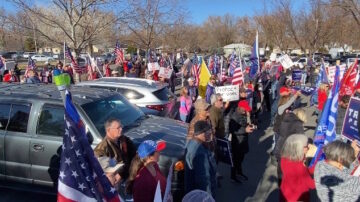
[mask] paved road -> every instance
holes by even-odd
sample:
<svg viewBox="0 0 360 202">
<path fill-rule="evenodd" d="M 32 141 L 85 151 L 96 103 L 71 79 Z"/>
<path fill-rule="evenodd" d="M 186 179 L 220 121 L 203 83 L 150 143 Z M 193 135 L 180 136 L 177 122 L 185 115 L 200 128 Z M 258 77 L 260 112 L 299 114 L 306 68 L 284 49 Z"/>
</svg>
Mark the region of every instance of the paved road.
<svg viewBox="0 0 360 202">
<path fill-rule="evenodd" d="M 270 163 L 269 155 L 272 142 L 272 129 L 269 125 L 270 118 L 269 113 L 264 113 L 261 117 L 261 123 L 259 129 L 251 135 L 249 139 L 250 145 L 250 151 L 246 156 L 243 165 L 244 173 L 249 177 L 249 181 L 238 184 L 232 183 L 230 180 L 230 166 L 220 163 L 219 167 L 219 171 L 224 177 L 221 181 L 221 188 L 218 189 L 217 194 L 216 201 L 221 202 L 238 202 L 247 201 L 251 202 L 268 201 L 278 201 L 278 196 L 279 192 L 277 184 L 277 176 L 276 167 Z M 33 202 L 44 201 L 48 202 L 52 201 L 56 201 L 56 197 L 42 194 L 11 190 L 2 188 L 0 188 L 0 201 L 20 201 Z M 305 125 L 306 134 L 310 137 L 313 135 L 315 126 L 315 116 L 311 116 L 315 109 L 312 107 L 305 107 L 306 113 L 309 120 Z M 303 98 L 304 105 L 308 101 L 307 98 Z"/>
</svg>

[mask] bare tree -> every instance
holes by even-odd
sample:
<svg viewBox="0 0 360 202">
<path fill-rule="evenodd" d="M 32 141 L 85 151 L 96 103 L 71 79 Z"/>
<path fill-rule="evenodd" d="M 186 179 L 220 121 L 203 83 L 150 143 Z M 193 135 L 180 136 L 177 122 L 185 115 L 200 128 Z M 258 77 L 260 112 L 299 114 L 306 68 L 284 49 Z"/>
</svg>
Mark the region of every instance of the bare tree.
<svg viewBox="0 0 360 202">
<path fill-rule="evenodd" d="M 28 15 L 32 25 L 26 24 L 18 24 L 27 29 L 35 29 L 40 36 L 54 43 L 61 45 L 65 40 L 77 55 L 87 46 L 93 42 L 103 31 L 111 26 L 123 16 L 116 16 L 111 12 L 101 10 L 109 3 L 114 3 L 110 0 L 53 0 L 45 7 L 37 6 L 25 0 L 11 0 L 14 4 Z M 16 24 L 20 22 L 12 22 Z"/>
</svg>

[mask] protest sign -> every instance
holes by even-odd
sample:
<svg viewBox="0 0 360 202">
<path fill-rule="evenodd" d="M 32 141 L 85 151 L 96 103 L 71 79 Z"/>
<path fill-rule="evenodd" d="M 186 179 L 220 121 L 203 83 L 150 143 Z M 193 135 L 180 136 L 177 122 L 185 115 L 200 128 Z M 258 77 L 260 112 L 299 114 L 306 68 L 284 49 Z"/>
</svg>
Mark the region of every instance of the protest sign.
<svg viewBox="0 0 360 202">
<path fill-rule="evenodd" d="M 342 134 L 346 139 L 353 140 L 357 140 L 359 144 L 360 142 L 360 140 L 358 128 L 358 119 L 360 104 L 360 99 L 352 97 L 350 100 L 345 116 L 345 117 L 342 130 Z"/>
<path fill-rule="evenodd" d="M 337 66 L 330 66 L 326 68 L 328 77 L 328 81 L 332 83 L 334 82 L 336 67 Z M 346 65 L 344 64 L 339 66 L 340 68 L 340 80 L 341 80 L 343 76 L 346 69 Z"/>
<path fill-rule="evenodd" d="M 7 70 L 11 70 L 15 68 L 15 61 L 8 61 L 4 63 L 6 64 L 5 65 L 4 69 Z"/>
<path fill-rule="evenodd" d="M 302 71 L 300 70 L 294 70 L 292 73 L 292 80 L 295 81 L 301 81 L 302 75 Z"/>
<path fill-rule="evenodd" d="M 228 140 L 224 139 L 217 138 L 218 153 L 217 153 L 219 161 L 221 161 L 232 166 L 233 166 L 232 154 L 231 151 L 230 146 L 230 142 Z"/>
<path fill-rule="evenodd" d="M 230 86 L 226 86 L 216 87 L 215 89 L 215 93 L 217 94 L 221 94 L 222 97 L 225 102 L 228 101 L 234 101 L 239 100 L 239 85 L 228 85 Z"/>
<path fill-rule="evenodd" d="M 160 67 L 158 63 L 156 62 L 154 63 L 148 63 L 148 69 L 149 71 L 160 70 Z"/>
<path fill-rule="evenodd" d="M 172 68 L 160 67 L 159 73 L 159 77 L 166 78 L 166 79 L 170 79 L 170 78 L 172 74 L 173 70 Z"/>
<path fill-rule="evenodd" d="M 163 200 L 164 202 L 171 201 L 172 197 L 171 192 L 172 179 L 174 166 L 174 163 L 172 163 L 170 167 L 167 179 L 166 187 L 164 195 L 164 200 Z"/>
<path fill-rule="evenodd" d="M 303 95 L 308 96 L 312 95 L 316 89 L 316 87 L 294 87 L 292 88 L 296 91 L 299 91 L 300 90 Z"/>
<path fill-rule="evenodd" d="M 294 67 L 294 64 L 290 57 L 286 54 L 281 56 L 278 58 L 279 61 L 285 69 L 288 69 L 292 67 L 293 65 Z"/>
</svg>

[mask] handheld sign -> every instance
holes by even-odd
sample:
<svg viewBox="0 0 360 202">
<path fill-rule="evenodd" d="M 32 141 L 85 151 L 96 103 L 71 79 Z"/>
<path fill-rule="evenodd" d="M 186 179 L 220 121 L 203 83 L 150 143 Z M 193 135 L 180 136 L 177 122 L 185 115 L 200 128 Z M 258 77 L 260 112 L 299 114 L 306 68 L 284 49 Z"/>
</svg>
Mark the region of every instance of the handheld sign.
<svg viewBox="0 0 360 202">
<path fill-rule="evenodd" d="M 170 79 L 171 76 L 173 72 L 173 69 L 172 68 L 160 67 L 159 73 L 159 77 L 164 77 L 162 78 Z"/>
<path fill-rule="evenodd" d="M 160 70 L 160 67 L 158 63 L 156 62 L 154 63 L 148 63 L 148 69 L 149 71 Z"/>
<path fill-rule="evenodd" d="M 358 128 L 358 120 L 360 104 L 360 99 L 358 98 L 352 97 L 350 100 L 345 116 L 345 117 L 342 130 L 342 136 L 352 141 L 353 140 L 357 140 L 359 144 L 360 142 L 360 138 Z"/>
<path fill-rule="evenodd" d="M 336 66 L 331 66 L 327 67 L 327 74 L 329 82 L 333 83 L 334 81 L 336 69 Z M 346 65 L 344 64 L 339 66 L 340 68 L 340 81 L 343 77 L 344 73 L 346 69 Z"/>
<path fill-rule="evenodd" d="M 286 54 L 281 56 L 278 58 L 279 61 L 285 69 L 288 69 L 292 67 L 293 65 L 294 67 L 294 64 L 290 57 Z"/>
<path fill-rule="evenodd" d="M 302 71 L 300 70 L 294 70 L 292 73 L 292 80 L 295 81 L 301 81 L 302 75 Z"/>
<path fill-rule="evenodd" d="M 312 95 L 315 91 L 316 89 L 316 87 L 301 87 L 303 88 L 298 87 L 294 87 L 292 88 L 296 91 L 300 90 L 303 95 L 308 96 Z"/>
<path fill-rule="evenodd" d="M 218 149 L 217 153 L 219 161 L 221 161 L 232 166 L 233 166 L 232 153 L 231 154 L 230 144 L 228 140 L 224 139 L 217 138 L 217 143 Z"/>
<path fill-rule="evenodd" d="M 215 89 L 215 93 L 217 94 L 221 94 L 222 97 L 225 102 L 230 101 L 234 101 L 239 100 L 239 85 L 228 85 L 230 86 L 226 86 L 216 87 Z"/>
</svg>

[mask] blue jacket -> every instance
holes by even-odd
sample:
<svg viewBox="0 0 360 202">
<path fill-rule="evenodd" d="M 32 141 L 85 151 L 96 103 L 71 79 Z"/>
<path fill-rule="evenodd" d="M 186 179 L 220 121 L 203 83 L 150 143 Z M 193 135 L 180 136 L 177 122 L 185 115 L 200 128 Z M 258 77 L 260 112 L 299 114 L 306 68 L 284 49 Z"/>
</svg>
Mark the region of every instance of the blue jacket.
<svg viewBox="0 0 360 202">
<path fill-rule="evenodd" d="M 213 153 L 199 142 L 193 139 L 188 142 L 186 147 L 185 156 L 185 194 L 193 190 L 198 189 L 205 191 L 212 195 L 215 199 L 216 179 L 216 170 L 217 168 L 215 159 Z"/>
</svg>

